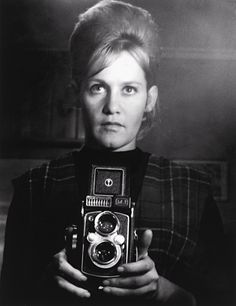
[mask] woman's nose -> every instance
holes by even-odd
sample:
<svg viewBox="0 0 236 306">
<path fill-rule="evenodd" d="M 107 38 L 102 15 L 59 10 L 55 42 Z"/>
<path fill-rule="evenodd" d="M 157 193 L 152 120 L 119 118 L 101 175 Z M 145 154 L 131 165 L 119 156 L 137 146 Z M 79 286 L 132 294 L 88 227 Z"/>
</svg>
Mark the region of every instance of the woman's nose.
<svg viewBox="0 0 236 306">
<path fill-rule="evenodd" d="M 109 92 L 105 99 L 105 101 L 103 111 L 106 114 L 110 114 L 119 113 L 120 110 L 119 103 L 120 98 L 118 93 L 116 92 L 111 92 L 113 91 Z"/>
</svg>

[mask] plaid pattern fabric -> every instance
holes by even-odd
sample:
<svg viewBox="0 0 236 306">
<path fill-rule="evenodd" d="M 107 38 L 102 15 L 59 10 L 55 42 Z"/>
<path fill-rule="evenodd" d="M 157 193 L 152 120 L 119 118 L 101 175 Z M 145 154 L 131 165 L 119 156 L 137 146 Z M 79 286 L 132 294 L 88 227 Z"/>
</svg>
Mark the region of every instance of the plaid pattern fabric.
<svg viewBox="0 0 236 306">
<path fill-rule="evenodd" d="M 136 223 L 139 232 L 146 228 L 151 228 L 153 232 L 153 240 L 149 252 L 150 255 L 156 263 L 160 274 L 168 276 L 178 263 L 180 263 L 187 268 L 194 264 L 196 260 L 194 257 L 199 236 L 200 224 L 204 208 L 210 196 L 210 183 L 208 175 L 205 173 L 187 166 L 180 165 L 166 159 L 151 155 L 149 159 L 142 187 L 136 207 Z M 28 176 L 30 193 L 31 205 L 34 209 L 38 207 L 42 208 L 42 202 L 47 210 L 51 208 L 51 215 L 56 210 L 60 210 L 60 204 L 66 194 L 66 202 L 73 207 L 78 199 L 76 197 L 77 189 L 74 159 L 73 154 L 69 154 L 65 157 L 51 162 L 39 168 L 31 170 Z M 61 216 L 61 223 L 64 227 L 71 222 L 71 212 L 66 211 L 63 205 L 58 215 Z M 42 201 L 39 195 L 43 193 L 46 200 Z"/>
<path fill-rule="evenodd" d="M 205 295 L 215 278 L 213 271 L 207 267 L 217 256 L 221 247 L 219 238 L 222 231 L 221 227 L 222 223 L 215 204 L 212 200 L 210 182 L 207 174 L 189 167 L 177 164 L 171 161 L 151 155 L 149 158 L 143 182 L 135 208 L 136 226 L 138 230 L 138 234 L 146 228 L 151 228 L 153 232 L 153 239 L 149 250 L 149 254 L 155 262 L 158 273 L 178 285 L 194 293 L 197 298 L 205 300 Z M 45 293 L 39 292 L 37 284 L 43 276 L 45 270 L 54 255 L 65 247 L 64 233 L 67 226 L 73 224 L 80 214 L 80 187 L 77 180 L 78 169 L 74 161 L 79 157 L 78 152 L 72 152 L 63 157 L 33 169 L 14 181 L 15 193 L 9 210 L 5 236 L 5 244 L 0 286 L 0 299 L 8 304 L 26 304 L 33 305 L 31 301 L 37 301 L 36 305 L 43 305 L 51 299 L 58 305 L 63 301 L 63 296 L 53 295 L 53 288 L 48 287 Z M 218 272 L 219 265 L 217 260 L 216 270 L 213 262 L 213 268 Z M 69 305 L 67 294 L 65 304 Z"/>
<path fill-rule="evenodd" d="M 164 159 L 160 159 L 151 154 L 148 165 L 138 203 L 136 211 L 137 224 L 140 230 L 146 228 L 151 228 L 153 232 L 153 240 L 150 248 L 149 253 L 156 263 L 159 273 L 163 275 L 169 275 L 176 265 L 180 263 L 187 268 L 194 264 L 196 260 L 194 256 L 199 237 L 199 233 L 202 214 L 210 195 L 210 182 L 207 174 L 191 168 L 187 166 L 180 165 Z"/>
<path fill-rule="evenodd" d="M 151 228 L 153 232 L 153 239 L 149 250 L 149 254 L 155 262 L 159 274 L 165 276 L 174 282 L 190 290 L 201 282 L 195 280 L 201 272 L 199 268 L 204 254 L 199 237 L 202 216 L 204 208 L 208 203 L 210 192 L 210 182 L 206 174 L 183 165 L 179 165 L 165 159 L 150 155 L 143 183 L 135 210 L 138 233 L 145 228 Z M 52 256 L 65 247 L 64 235 L 66 227 L 74 223 L 74 218 L 80 214 L 79 186 L 76 179 L 76 168 L 74 155 L 79 152 L 72 152 L 64 157 L 49 162 L 38 168 L 33 169 L 14 181 L 15 189 L 15 196 L 9 211 L 9 221 L 7 227 L 2 278 L 4 286 L 9 289 L 13 287 L 19 288 L 19 292 L 15 294 L 16 298 L 18 293 L 24 299 L 25 294 L 24 289 L 20 288 L 17 278 L 13 276 L 19 267 L 18 262 L 27 269 L 35 274 L 30 277 L 27 273 L 21 274 L 21 282 L 28 292 L 28 288 L 37 280 L 36 276 L 42 273 Z M 19 252 L 18 244 L 22 239 L 22 235 L 26 241 L 31 239 L 32 243 L 27 245 L 31 250 L 32 254 Z M 195 284 L 188 286 L 193 279 Z M 31 267 L 30 260 L 30 255 L 33 260 Z M 11 254 L 16 254 L 16 258 L 11 257 Z M 15 231 L 18 226 L 21 231 Z M 25 218 L 23 224 L 21 218 Z M 16 284 L 11 283 L 15 280 Z"/>
</svg>

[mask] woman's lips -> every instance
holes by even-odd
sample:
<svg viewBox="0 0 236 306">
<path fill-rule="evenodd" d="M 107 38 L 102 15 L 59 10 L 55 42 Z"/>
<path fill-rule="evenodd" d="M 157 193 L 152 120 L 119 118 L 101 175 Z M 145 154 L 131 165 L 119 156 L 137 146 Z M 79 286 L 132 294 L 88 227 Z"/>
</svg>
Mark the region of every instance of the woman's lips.
<svg viewBox="0 0 236 306">
<path fill-rule="evenodd" d="M 124 127 L 124 125 L 118 122 L 106 122 L 102 123 L 102 126 L 107 130 L 117 131 L 118 130 L 123 127 Z"/>
<path fill-rule="evenodd" d="M 117 122 L 105 122 L 103 123 L 102 124 L 102 125 L 107 126 L 123 126 L 121 123 Z"/>
</svg>

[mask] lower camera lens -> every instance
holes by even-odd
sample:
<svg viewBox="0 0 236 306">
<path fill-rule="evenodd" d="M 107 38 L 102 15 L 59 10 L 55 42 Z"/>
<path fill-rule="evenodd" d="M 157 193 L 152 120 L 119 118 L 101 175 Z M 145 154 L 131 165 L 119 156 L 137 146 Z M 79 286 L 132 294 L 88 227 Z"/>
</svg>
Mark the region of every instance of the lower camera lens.
<svg viewBox="0 0 236 306">
<path fill-rule="evenodd" d="M 110 262 L 116 258 L 117 254 L 115 246 L 110 242 L 103 242 L 99 244 L 98 244 L 95 249 L 94 252 L 94 259 L 95 259 L 99 262 L 105 264 Z"/>
</svg>

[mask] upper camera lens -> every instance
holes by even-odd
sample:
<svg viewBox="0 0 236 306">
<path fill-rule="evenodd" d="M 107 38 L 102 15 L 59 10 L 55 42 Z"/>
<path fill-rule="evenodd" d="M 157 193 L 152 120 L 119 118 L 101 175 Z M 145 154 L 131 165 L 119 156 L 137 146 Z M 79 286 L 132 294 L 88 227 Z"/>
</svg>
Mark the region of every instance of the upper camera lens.
<svg viewBox="0 0 236 306">
<path fill-rule="evenodd" d="M 119 221 L 115 215 L 113 213 L 109 212 L 103 212 L 96 217 L 95 223 L 95 227 L 98 232 L 104 235 L 107 235 L 117 231 L 118 225 L 119 225 Z"/>
</svg>

